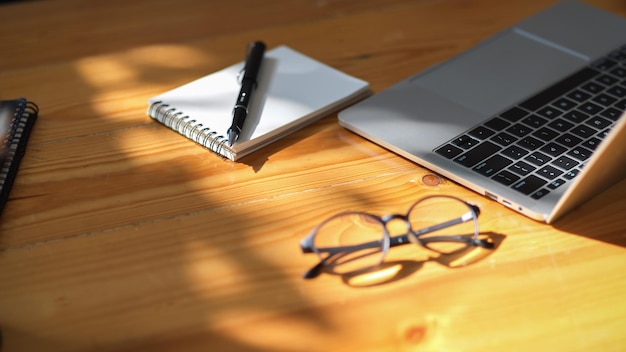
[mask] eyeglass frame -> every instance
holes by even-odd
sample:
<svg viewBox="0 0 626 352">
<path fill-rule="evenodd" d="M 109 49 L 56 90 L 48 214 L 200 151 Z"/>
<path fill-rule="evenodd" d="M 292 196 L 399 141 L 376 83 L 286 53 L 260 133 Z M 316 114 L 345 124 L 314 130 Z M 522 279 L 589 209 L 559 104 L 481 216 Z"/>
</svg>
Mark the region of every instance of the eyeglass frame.
<svg viewBox="0 0 626 352">
<path fill-rule="evenodd" d="M 427 249 L 441 253 L 440 251 L 428 246 L 429 243 L 456 242 L 464 243 L 469 246 L 477 246 L 490 249 L 495 247 L 493 243 L 479 238 L 478 219 L 480 208 L 476 205 L 467 202 L 456 197 L 444 195 L 431 195 L 420 199 L 413 203 L 405 214 L 394 213 L 381 216 L 361 211 L 351 211 L 338 213 L 321 222 L 305 237 L 300 242 L 300 246 L 303 253 L 316 253 L 321 261 L 302 275 L 304 279 L 311 279 L 319 276 L 330 258 L 341 253 L 347 254 L 367 248 L 381 247 L 381 258 L 378 264 L 362 268 L 358 271 L 365 271 L 370 270 L 382 264 L 390 248 L 410 243 L 418 244 Z M 349 246 L 316 248 L 313 242 L 318 231 L 325 224 L 337 218 L 351 215 L 363 215 L 375 220 L 382 225 L 382 239 Z M 417 204 L 431 198 L 446 198 L 460 202 L 466 205 L 469 211 L 458 218 L 454 219 L 422 229 L 414 231 L 408 216 Z M 466 236 L 439 236 L 424 238 L 420 238 L 420 236 L 452 226 L 470 221 L 474 220 L 474 234 L 470 239 Z M 395 236 L 390 235 L 386 225 L 394 220 L 402 220 L 407 226 L 407 233 Z M 322 258 L 321 253 L 329 253 L 326 257 Z"/>
</svg>

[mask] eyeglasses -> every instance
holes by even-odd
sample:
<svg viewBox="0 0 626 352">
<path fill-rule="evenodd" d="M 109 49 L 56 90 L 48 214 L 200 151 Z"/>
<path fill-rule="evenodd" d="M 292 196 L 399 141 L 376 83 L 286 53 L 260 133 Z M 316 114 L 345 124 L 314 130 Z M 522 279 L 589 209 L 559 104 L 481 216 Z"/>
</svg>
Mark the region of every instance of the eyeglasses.
<svg viewBox="0 0 626 352">
<path fill-rule="evenodd" d="M 471 246 L 486 248 L 494 248 L 494 244 L 480 237 L 477 217 L 480 213 L 480 208 L 452 196 L 429 196 L 418 201 L 411 206 L 405 215 L 399 214 L 391 214 L 380 217 L 366 212 L 346 212 L 335 215 L 322 222 L 306 237 L 302 239 L 300 245 L 303 253 L 316 253 L 321 261 L 302 276 L 306 279 L 315 278 L 325 271 L 337 274 L 351 274 L 368 271 L 377 267 L 383 263 L 390 248 L 410 243 L 417 244 L 430 250 L 442 254 L 449 254 Z"/>
</svg>

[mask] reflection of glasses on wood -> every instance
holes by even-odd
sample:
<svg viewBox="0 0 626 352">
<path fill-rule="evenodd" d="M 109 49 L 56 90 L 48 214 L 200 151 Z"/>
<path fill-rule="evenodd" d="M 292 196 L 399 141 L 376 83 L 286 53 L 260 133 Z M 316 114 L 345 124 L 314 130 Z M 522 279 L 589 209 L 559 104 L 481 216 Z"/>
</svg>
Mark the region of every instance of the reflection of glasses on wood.
<svg viewBox="0 0 626 352">
<path fill-rule="evenodd" d="M 418 244 L 432 251 L 443 254 L 452 253 L 470 247 L 494 248 L 494 243 L 480 237 L 477 218 L 480 212 L 478 207 L 454 197 L 446 196 L 431 196 L 422 199 L 413 204 L 405 215 L 399 214 L 386 215 L 382 217 L 363 212 L 348 212 L 337 214 L 322 222 L 306 237 L 300 243 L 303 253 L 316 253 L 321 261 L 302 276 L 307 279 L 317 277 L 323 271 L 339 274 L 351 274 L 371 270 L 382 264 L 390 248 L 410 243 Z"/>
</svg>

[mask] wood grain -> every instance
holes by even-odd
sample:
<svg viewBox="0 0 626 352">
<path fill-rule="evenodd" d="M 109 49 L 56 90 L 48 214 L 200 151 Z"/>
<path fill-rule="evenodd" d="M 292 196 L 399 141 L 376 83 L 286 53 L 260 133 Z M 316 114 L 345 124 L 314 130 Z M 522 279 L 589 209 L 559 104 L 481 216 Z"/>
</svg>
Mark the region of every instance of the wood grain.
<svg viewBox="0 0 626 352">
<path fill-rule="evenodd" d="M 547 0 L 438 0 L 349 1 L 331 0 L 222 1 L 109 1 L 63 0 L 12 3 L 0 6 L 0 26 L 3 48 L 0 60 L 0 97 L 26 96 L 39 104 L 41 112 L 9 201 L 0 219 L 0 328 L 4 352 L 23 351 L 523 351 L 623 351 L 626 347 L 626 232 L 626 180 L 619 183 L 551 226 L 536 223 L 445 179 L 439 185 L 427 186 L 421 179 L 430 172 L 337 126 L 336 113 L 236 163 L 225 161 L 150 120 L 145 113 L 149 97 L 241 60 L 245 43 L 262 38 L 271 47 L 284 44 L 369 82 L 375 93 L 412 74 L 463 51 L 488 36 L 553 3 Z M 480 230 L 498 238 L 498 248 L 467 267 L 451 268 L 440 258 L 421 248 L 393 251 L 392 258 L 402 265 L 400 274 L 381 284 L 359 288 L 338 275 L 325 275 L 307 282 L 300 275 L 317 261 L 313 256 L 300 253 L 299 242 L 319 221 L 348 208 L 382 214 L 405 211 L 414 200 L 430 194 L 452 194 L 481 206 Z M 616 0 L 596 0 L 589 3 L 626 17 L 626 3 Z"/>
</svg>

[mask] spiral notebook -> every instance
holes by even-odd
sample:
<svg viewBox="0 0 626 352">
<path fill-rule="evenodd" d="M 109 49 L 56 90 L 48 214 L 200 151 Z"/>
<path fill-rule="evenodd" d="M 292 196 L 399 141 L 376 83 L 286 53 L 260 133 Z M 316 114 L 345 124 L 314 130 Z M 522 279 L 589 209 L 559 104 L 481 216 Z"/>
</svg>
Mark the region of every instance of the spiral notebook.
<svg viewBox="0 0 626 352">
<path fill-rule="evenodd" d="M 226 133 L 232 122 L 232 110 L 240 88 L 238 76 L 245 62 L 236 64 L 149 99 L 148 115 L 162 124 L 191 140 L 233 161 L 261 148 L 310 123 L 369 95 L 369 83 L 344 73 L 294 50 L 286 46 L 280 46 L 267 52 L 264 57 L 258 79 L 258 86 L 252 97 L 248 117 L 238 140 L 232 147 L 227 144 Z"/>
<path fill-rule="evenodd" d="M 1 142 L 0 162 L 1 166 L 0 171 L 0 214 L 8 200 L 10 190 L 16 177 L 21 160 L 25 152 L 29 136 L 38 114 L 38 107 L 33 103 L 23 98 L 20 99 L 0 101 L 0 129 L 1 133 L 0 138 Z"/>
</svg>

